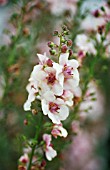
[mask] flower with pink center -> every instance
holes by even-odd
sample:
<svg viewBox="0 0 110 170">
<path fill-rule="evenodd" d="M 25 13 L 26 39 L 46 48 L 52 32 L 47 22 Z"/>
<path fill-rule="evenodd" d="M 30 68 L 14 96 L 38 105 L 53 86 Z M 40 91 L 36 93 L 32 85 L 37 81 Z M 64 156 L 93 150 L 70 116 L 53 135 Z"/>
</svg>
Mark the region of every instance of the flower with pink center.
<svg viewBox="0 0 110 170">
<path fill-rule="evenodd" d="M 54 125 L 52 130 L 51 133 L 56 139 L 58 137 L 56 136 L 65 137 L 63 138 L 67 137 L 68 134 L 66 129 L 64 128 L 63 128 L 62 124 L 57 124 L 55 125 Z"/>
<path fill-rule="evenodd" d="M 57 156 L 57 152 L 52 148 L 51 139 L 52 141 L 51 136 L 52 135 L 45 134 L 43 135 L 43 139 L 45 142 L 45 150 L 46 158 L 50 161 L 55 157 Z"/>
<path fill-rule="evenodd" d="M 59 124 L 68 117 L 69 113 L 69 110 L 67 106 L 66 106 L 64 101 L 60 98 L 56 98 L 53 92 L 52 91 L 48 91 L 43 95 L 43 99 L 42 97 L 41 102 L 42 108 L 44 115 L 48 115 L 48 116 L 52 121 L 55 124 Z"/>
<path fill-rule="evenodd" d="M 78 61 L 74 59 L 70 60 L 68 60 L 69 54 L 70 53 L 64 53 L 66 54 L 61 54 L 59 59 L 59 63 L 61 67 L 62 65 L 62 74 L 60 72 L 61 76 L 63 74 L 63 79 L 62 77 L 64 85 L 64 90 L 70 90 L 72 93 L 75 87 L 76 88 L 78 86 L 79 82 L 79 74 L 77 69 L 79 65 Z"/>
<path fill-rule="evenodd" d="M 20 157 L 19 161 L 24 164 L 28 163 L 29 161 L 29 159 L 28 154 L 25 153 L 24 155 Z"/>
</svg>

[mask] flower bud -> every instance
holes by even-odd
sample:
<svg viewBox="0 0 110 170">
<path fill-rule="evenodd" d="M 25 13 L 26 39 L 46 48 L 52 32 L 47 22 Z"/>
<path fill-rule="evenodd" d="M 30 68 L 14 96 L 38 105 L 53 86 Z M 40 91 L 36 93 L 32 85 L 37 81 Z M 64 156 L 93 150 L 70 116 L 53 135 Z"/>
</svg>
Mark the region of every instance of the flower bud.
<svg viewBox="0 0 110 170">
<path fill-rule="evenodd" d="M 51 55 L 55 55 L 56 54 L 56 50 L 52 49 L 49 51 Z"/>
<path fill-rule="evenodd" d="M 47 61 L 47 65 L 50 67 L 54 66 L 53 65 L 53 63 L 51 59 L 48 59 Z"/>
<path fill-rule="evenodd" d="M 54 48 L 54 43 L 50 41 L 48 43 L 48 47 L 52 48 L 53 46 Z"/>
<path fill-rule="evenodd" d="M 44 159 L 41 163 L 41 167 L 45 167 L 46 165 L 46 161 Z"/>
<path fill-rule="evenodd" d="M 37 115 L 37 110 L 33 109 L 32 108 L 32 113 L 33 115 Z"/>
<path fill-rule="evenodd" d="M 70 58 L 73 54 L 73 52 L 70 48 L 69 52 L 69 56 Z"/>
<path fill-rule="evenodd" d="M 99 10 L 95 10 L 93 13 L 94 17 L 98 18 L 100 15 Z"/>
<path fill-rule="evenodd" d="M 61 40 L 62 43 L 66 42 L 65 41 L 64 37 L 62 37 Z"/>
<path fill-rule="evenodd" d="M 28 120 L 26 119 L 24 119 L 24 125 L 28 125 Z"/>
<path fill-rule="evenodd" d="M 72 46 L 72 40 L 68 40 L 67 42 L 67 46 Z"/>
<path fill-rule="evenodd" d="M 65 45 L 64 44 L 61 48 L 61 52 L 64 53 L 66 53 L 67 49 L 67 46 Z"/>
<path fill-rule="evenodd" d="M 53 35 L 56 36 L 58 35 L 58 31 L 56 30 L 55 30 Z"/>
<path fill-rule="evenodd" d="M 24 28 L 23 30 L 23 34 L 26 36 L 28 36 L 30 34 L 30 30 L 28 28 Z"/>
<path fill-rule="evenodd" d="M 26 167 L 21 165 L 19 165 L 18 168 L 18 170 L 26 170 Z"/>
</svg>

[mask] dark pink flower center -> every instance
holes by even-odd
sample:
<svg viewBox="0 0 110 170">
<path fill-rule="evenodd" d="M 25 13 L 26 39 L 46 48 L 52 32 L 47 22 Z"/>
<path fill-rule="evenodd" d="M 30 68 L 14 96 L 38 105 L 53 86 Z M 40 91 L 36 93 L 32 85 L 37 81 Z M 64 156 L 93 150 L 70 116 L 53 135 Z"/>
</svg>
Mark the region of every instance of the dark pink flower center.
<svg viewBox="0 0 110 170">
<path fill-rule="evenodd" d="M 51 102 L 49 104 L 49 108 L 50 112 L 54 113 L 58 113 L 57 112 L 59 109 L 58 104 Z"/>
<path fill-rule="evenodd" d="M 55 82 L 56 78 L 54 73 L 49 73 L 48 77 L 47 78 L 47 82 L 48 84 L 52 84 L 52 86 Z"/>
<path fill-rule="evenodd" d="M 65 78 L 67 78 L 71 76 L 72 76 L 72 72 L 73 68 L 70 66 L 65 65 L 63 71 Z"/>
</svg>

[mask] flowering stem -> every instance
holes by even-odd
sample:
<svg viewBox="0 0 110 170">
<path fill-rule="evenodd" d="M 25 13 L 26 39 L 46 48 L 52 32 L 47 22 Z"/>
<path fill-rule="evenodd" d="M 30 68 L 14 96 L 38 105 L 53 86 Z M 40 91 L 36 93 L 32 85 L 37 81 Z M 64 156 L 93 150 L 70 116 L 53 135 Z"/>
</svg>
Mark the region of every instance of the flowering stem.
<svg viewBox="0 0 110 170">
<path fill-rule="evenodd" d="M 62 35 L 61 34 L 59 38 L 61 39 L 60 40 L 59 51 L 58 55 L 58 59 L 59 59 L 61 52 L 61 43 Z"/>
<path fill-rule="evenodd" d="M 36 132 L 34 140 L 36 140 L 37 141 L 39 136 L 42 124 L 43 117 L 42 113 L 41 113 L 39 121 L 38 120 L 39 123 L 36 129 Z M 31 152 L 29 164 L 27 170 L 31 170 L 32 161 L 33 155 L 34 157 L 34 152 L 36 148 L 36 144 L 34 144 L 33 148 L 32 146 L 32 151 Z"/>
</svg>

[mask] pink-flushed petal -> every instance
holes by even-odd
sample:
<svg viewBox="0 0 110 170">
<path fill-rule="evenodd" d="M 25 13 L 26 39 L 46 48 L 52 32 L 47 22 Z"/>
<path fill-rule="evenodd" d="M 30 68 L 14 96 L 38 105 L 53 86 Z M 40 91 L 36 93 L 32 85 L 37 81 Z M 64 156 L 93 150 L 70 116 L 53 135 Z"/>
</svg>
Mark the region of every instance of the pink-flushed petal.
<svg viewBox="0 0 110 170">
<path fill-rule="evenodd" d="M 63 94 L 63 87 L 57 82 L 53 85 L 52 89 L 53 93 L 58 96 L 59 96 Z"/>
<path fill-rule="evenodd" d="M 59 64 L 63 65 L 67 64 L 69 55 L 69 53 L 63 53 L 65 54 L 61 54 L 59 58 Z"/>
<path fill-rule="evenodd" d="M 65 90 L 62 97 L 63 97 L 65 102 L 68 106 L 72 106 L 73 104 L 73 93 L 68 90 Z"/>
<path fill-rule="evenodd" d="M 72 67 L 73 69 L 77 69 L 79 66 L 79 64 L 77 60 L 73 59 L 72 60 L 68 60 L 68 65 Z"/>
<path fill-rule="evenodd" d="M 50 161 L 55 157 L 57 156 L 57 153 L 51 146 L 47 148 L 46 153 L 46 158 Z"/>
<path fill-rule="evenodd" d="M 69 110 L 67 106 L 63 105 L 61 106 L 60 107 L 59 114 L 58 115 L 60 120 L 65 120 L 69 115 Z"/>
<path fill-rule="evenodd" d="M 42 110 L 44 115 L 47 115 L 49 111 L 49 106 L 46 101 L 47 100 L 43 99 L 41 100 L 41 104 Z"/>
<path fill-rule="evenodd" d="M 52 91 L 48 91 L 44 93 L 46 94 L 43 95 L 43 97 L 47 102 L 54 102 L 55 98 L 54 93 Z"/>
<path fill-rule="evenodd" d="M 51 135 L 47 134 L 45 134 L 43 135 L 43 139 L 46 143 L 46 146 L 49 146 L 52 139 L 51 140 Z"/>
</svg>

